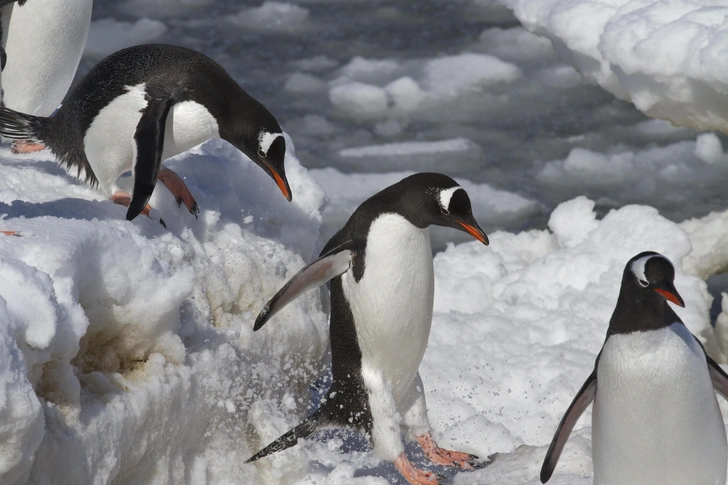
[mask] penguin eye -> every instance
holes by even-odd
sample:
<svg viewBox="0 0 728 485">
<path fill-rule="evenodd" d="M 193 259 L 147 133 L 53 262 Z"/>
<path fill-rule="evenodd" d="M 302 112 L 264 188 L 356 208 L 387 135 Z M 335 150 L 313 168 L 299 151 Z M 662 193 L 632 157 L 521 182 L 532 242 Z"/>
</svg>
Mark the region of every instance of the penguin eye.
<svg viewBox="0 0 728 485">
<path fill-rule="evenodd" d="M 443 208 L 442 207 L 441 212 L 442 214 L 448 216 L 446 215 L 450 215 L 450 213 L 447 209 Z"/>
<path fill-rule="evenodd" d="M 639 284 L 643 287 L 647 287 L 649 286 L 649 282 L 646 281 L 641 279 L 638 279 Z"/>
<path fill-rule="evenodd" d="M 262 158 L 266 158 L 266 153 L 261 149 L 259 149 L 258 152 L 258 156 Z"/>
</svg>

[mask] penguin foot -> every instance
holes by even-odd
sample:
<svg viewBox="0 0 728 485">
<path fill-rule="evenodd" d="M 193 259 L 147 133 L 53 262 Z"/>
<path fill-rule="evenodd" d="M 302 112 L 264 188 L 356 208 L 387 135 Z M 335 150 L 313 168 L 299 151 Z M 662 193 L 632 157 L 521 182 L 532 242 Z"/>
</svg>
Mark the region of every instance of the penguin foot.
<svg viewBox="0 0 728 485">
<path fill-rule="evenodd" d="M 431 432 L 417 437 L 417 441 L 428 459 L 435 464 L 443 466 L 456 467 L 466 470 L 474 469 L 478 457 L 474 455 L 462 452 L 453 451 L 440 448 L 432 437 Z"/>
<path fill-rule="evenodd" d="M 404 453 L 401 453 L 394 462 L 395 467 L 404 478 L 412 485 L 438 485 L 441 481 L 445 480 L 445 477 L 439 474 L 422 470 L 414 467 Z"/>
<path fill-rule="evenodd" d="M 12 153 L 17 154 L 31 153 L 35 152 L 40 151 L 46 148 L 44 144 L 40 143 L 33 142 L 29 140 L 16 140 L 11 145 L 11 149 Z"/>
<path fill-rule="evenodd" d="M 129 193 L 122 191 L 118 190 L 113 193 L 110 199 L 115 203 L 121 205 L 128 207 L 131 202 L 131 196 Z M 150 217 L 151 206 L 148 203 L 140 213 L 146 216 Z M 163 227 L 167 228 L 165 223 L 160 217 L 159 222 Z"/>
<path fill-rule="evenodd" d="M 199 212 L 199 208 L 197 203 L 181 177 L 173 171 L 165 167 L 162 167 L 159 172 L 158 179 L 164 183 L 176 199 L 179 208 L 183 202 L 190 213 L 194 215 L 197 219 Z"/>
</svg>

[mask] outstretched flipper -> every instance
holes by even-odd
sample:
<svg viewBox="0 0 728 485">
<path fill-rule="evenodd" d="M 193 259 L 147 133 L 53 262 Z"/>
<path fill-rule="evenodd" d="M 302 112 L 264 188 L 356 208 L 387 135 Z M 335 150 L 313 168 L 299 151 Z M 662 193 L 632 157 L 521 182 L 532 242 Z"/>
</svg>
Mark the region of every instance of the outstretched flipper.
<svg viewBox="0 0 728 485">
<path fill-rule="evenodd" d="M 299 439 L 305 439 L 318 430 L 322 426 L 321 417 L 323 412 L 319 409 L 303 422 L 284 434 L 247 460 L 243 463 L 249 463 L 279 451 L 281 451 L 296 445 Z"/>
<path fill-rule="evenodd" d="M 724 399 L 728 400 L 728 374 L 711 358 L 706 353 L 706 357 L 708 364 L 709 373 L 714 388 Z"/>
<path fill-rule="evenodd" d="M 594 401 L 596 395 L 597 383 L 596 366 L 595 369 L 585 382 L 570 405 L 562 419 L 556 431 L 546 455 L 540 474 L 540 479 L 542 483 L 546 483 L 550 478 L 554 470 L 566 443 L 574 426 L 587 407 Z"/>
<path fill-rule="evenodd" d="M 167 116 L 175 100 L 169 97 L 156 98 L 151 97 L 138 123 L 134 136 L 134 140 L 136 144 L 136 160 L 134 166 L 134 185 L 132 199 L 127 212 L 126 219 L 131 220 L 141 213 L 150 199 L 156 183 L 161 164 L 164 145 L 164 136 Z"/>
<path fill-rule="evenodd" d="M 254 331 L 258 330 L 276 313 L 301 294 L 323 284 L 347 271 L 352 263 L 353 252 L 350 248 L 352 241 L 348 241 L 330 250 L 294 275 L 269 301 L 261 311 L 256 320 L 254 327 Z"/>
</svg>

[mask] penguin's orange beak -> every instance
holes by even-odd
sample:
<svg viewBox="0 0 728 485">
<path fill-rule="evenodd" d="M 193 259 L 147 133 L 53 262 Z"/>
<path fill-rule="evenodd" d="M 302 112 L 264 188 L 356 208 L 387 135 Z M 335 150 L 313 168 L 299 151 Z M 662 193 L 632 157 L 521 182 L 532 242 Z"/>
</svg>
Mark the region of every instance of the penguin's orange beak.
<svg viewBox="0 0 728 485">
<path fill-rule="evenodd" d="M 665 289 L 659 288 L 654 289 L 660 294 L 667 300 L 681 307 L 685 306 L 684 302 L 677 292 L 678 291 L 670 291 Z"/>
<path fill-rule="evenodd" d="M 487 246 L 489 243 L 489 241 L 486 234 L 478 227 L 468 224 L 458 220 L 459 221 L 455 221 L 462 226 L 464 230 L 474 237 L 476 239 Z"/>
<path fill-rule="evenodd" d="M 266 164 L 269 170 L 269 172 L 286 199 L 290 202 L 292 199 L 292 194 L 289 185 L 285 176 L 281 176 L 270 164 Z"/>
</svg>

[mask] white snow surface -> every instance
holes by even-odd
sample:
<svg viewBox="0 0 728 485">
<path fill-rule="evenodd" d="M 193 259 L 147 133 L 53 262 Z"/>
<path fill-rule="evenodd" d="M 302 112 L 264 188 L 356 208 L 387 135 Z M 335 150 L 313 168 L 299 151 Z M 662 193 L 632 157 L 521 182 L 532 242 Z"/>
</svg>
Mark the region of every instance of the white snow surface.
<svg viewBox="0 0 728 485">
<path fill-rule="evenodd" d="M 326 192 L 341 213 L 350 212 L 361 199 L 410 173 L 345 175 L 330 168 L 308 172 L 298 163 L 289 137 L 286 167 L 293 193 L 293 203 L 286 202 L 268 176 L 228 144 L 216 139 L 166 162 L 185 179 L 202 210 L 197 221 L 160 185 L 152 197 L 153 217 L 124 221 L 125 211 L 65 174 L 46 153 L 13 157 L 7 148 L 0 149 L 0 229 L 18 231 L 21 237 L 0 236 L 0 414 L 0 483 L 139 483 L 204 485 L 225 483 L 370 484 L 403 483 L 391 464 L 380 462 L 360 443 L 334 431 L 326 442 L 315 438 L 251 465 L 242 464 L 247 457 L 301 420 L 311 399 L 310 387 L 326 369 L 327 322 L 320 291 L 308 292 L 255 334 L 251 328 L 258 311 L 284 282 L 314 256 Z M 429 344 L 421 369 L 434 433 L 440 444 L 486 457 L 498 453 L 491 465 L 473 472 L 444 471 L 456 484 L 534 484 L 551 435 L 577 389 L 590 373 L 614 307 L 625 262 L 640 251 L 657 250 L 676 263 L 676 287 L 687 303 L 678 313 L 716 359 L 724 363 L 728 342 L 728 312 L 721 315 L 714 331 L 708 313 L 712 299 L 703 280 L 728 266 L 728 212 L 675 224 L 649 206 L 629 205 L 597 219 L 592 200 L 580 196 L 555 208 L 546 230 L 490 233 L 490 247 L 474 242 L 449 246 L 435 257 L 435 313 Z M 590 484 L 590 412 L 577 426 L 552 479 L 555 484 Z M 479 221 L 532 207 L 528 199 L 463 180 Z"/>
<path fill-rule="evenodd" d="M 700 130 L 726 130 L 728 106 L 726 99 L 728 84 L 724 63 L 728 47 L 728 6 L 723 2 L 709 2 L 689 0 L 599 0 L 586 2 L 579 0 L 501 0 L 512 9 L 517 17 L 529 31 L 549 38 L 560 55 L 571 63 L 587 79 L 598 84 L 619 98 L 633 102 L 636 107 L 650 116 Z"/>
</svg>

